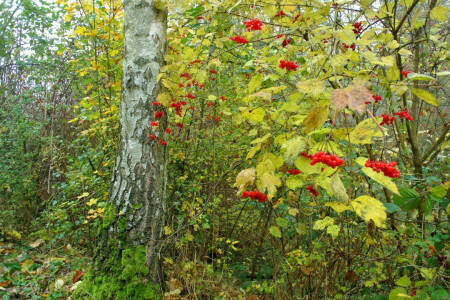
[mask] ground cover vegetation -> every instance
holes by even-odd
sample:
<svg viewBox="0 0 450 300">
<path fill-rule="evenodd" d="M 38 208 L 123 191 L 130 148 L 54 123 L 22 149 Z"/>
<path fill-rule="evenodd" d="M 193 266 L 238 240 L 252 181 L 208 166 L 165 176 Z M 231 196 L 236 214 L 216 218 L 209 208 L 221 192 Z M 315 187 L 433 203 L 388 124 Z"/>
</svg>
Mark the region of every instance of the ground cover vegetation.
<svg viewBox="0 0 450 300">
<path fill-rule="evenodd" d="M 143 285 L 135 278 L 147 276 L 145 248 L 124 249 L 112 272 L 99 276 L 92 261 L 104 230 L 120 215 L 107 201 L 118 143 L 119 111 L 122 84 L 123 24 L 124 14 L 121 0 L 42 1 L 6 0 L 0 4 L 0 287 L 2 299 L 31 298 L 150 299 L 449 299 L 449 275 L 449 138 L 448 3 L 439 0 L 339 1 L 301 1 L 279 0 L 251 1 L 151 1 L 157 10 L 168 10 L 167 49 L 158 79 L 164 88 L 155 99 L 150 99 L 154 114 L 148 140 L 167 152 L 164 222 L 158 256 L 164 276 L 164 283 Z"/>
</svg>

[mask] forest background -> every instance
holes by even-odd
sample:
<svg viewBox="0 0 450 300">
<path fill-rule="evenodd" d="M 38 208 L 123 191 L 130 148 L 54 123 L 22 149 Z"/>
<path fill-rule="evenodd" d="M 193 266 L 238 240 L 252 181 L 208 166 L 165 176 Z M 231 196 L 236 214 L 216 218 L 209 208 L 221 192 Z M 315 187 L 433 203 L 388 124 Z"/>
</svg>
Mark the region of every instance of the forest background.
<svg viewBox="0 0 450 300">
<path fill-rule="evenodd" d="M 191 1 L 153 1 L 158 10 L 169 10 L 166 63 L 157 78 L 165 89 L 152 103 L 156 113 L 148 139 L 167 151 L 166 181 L 167 185 L 160 259 L 165 278 L 158 296 L 172 299 L 449 299 L 448 164 L 449 33 L 448 2 L 435 0 L 375 1 L 274 1 Z M 107 203 L 118 140 L 120 94 L 122 88 L 123 10 L 121 1 L 107 0 L 56 1 L 6 0 L 0 4 L 0 227 L 0 294 L 3 298 L 62 299 L 86 295 L 91 299 L 119 298 L 118 290 L 138 299 L 152 297 L 120 278 L 108 286 L 89 286 L 94 269 L 92 262 L 103 226 L 121 215 Z"/>
</svg>

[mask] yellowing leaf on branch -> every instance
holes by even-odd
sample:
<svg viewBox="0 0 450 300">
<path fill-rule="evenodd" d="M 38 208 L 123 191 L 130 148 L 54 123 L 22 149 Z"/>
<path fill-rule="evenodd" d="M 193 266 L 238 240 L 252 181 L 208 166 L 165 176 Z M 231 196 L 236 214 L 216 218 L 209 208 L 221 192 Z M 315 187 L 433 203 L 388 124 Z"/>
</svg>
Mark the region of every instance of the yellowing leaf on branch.
<svg viewBox="0 0 450 300">
<path fill-rule="evenodd" d="M 412 93 L 421 99 L 432 105 L 437 106 L 440 104 L 433 94 L 425 90 L 417 88 L 414 88 L 410 90 Z"/>
<path fill-rule="evenodd" d="M 297 88 L 302 92 L 308 94 L 317 95 L 322 93 L 325 89 L 325 85 L 323 80 L 317 79 L 310 79 L 312 80 L 301 81 L 297 83 Z"/>
<path fill-rule="evenodd" d="M 299 136 L 285 142 L 282 146 L 280 151 L 284 160 L 288 165 L 292 165 L 294 163 L 300 152 L 304 151 L 306 148 L 306 142 L 304 138 L 300 136 Z"/>
<path fill-rule="evenodd" d="M 313 130 L 322 128 L 324 122 L 328 119 L 329 109 L 327 106 L 316 106 L 309 112 L 307 116 L 304 120 L 302 124 L 303 127 L 305 128 L 304 131 L 306 133 L 313 131 Z"/>
<path fill-rule="evenodd" d="M 330 207 L 338 213 L 341 213 L 346 210 L 353 210 L 351 206 L 345 205 L 344 203 L 340 202 L 328 202 L 324 204 L 324 206 L 328 206 Z"/>
<path fill-rule="evenodd" d="M 372 138 L 374 137 L 378 137 L 382 136 L 382 134 L 378 126 L 374 121 L 372 118 L 367 118 L 358 124 L 350 134 L 349 136 L 350 138 L 350 142 L 353 144 L 368 144 L 372 143 Z M 377 122 L 381 122 L 381 118 L 377 118 Z"/>
<path fill-rule="evenodd" d="M 368 89 L 363 86 L 357 85 L 352 85 L 342 89 L 336 89 L 331 91 L 331 100 L 333 104 L 337 110 L 342 110 L 347 106 L 352 109 L 360 113 L 364 111 L 366 107 L 366 102 L 372 101 L 372 94 Z"/>
<path fill-rule="evenodd" d="M 248 169 L 243 170 L 237 175 L 235 187 L 238 187 L 238 195 L 242 193 L 248 185 L 252 185 L 254 181 L 256 176 L 256 172 L 255 168 L 250 168 Z"/>
<path fill-rule="evenodd" d="M 253 122 L 254 123 L 259 123 L 263 121 L 265 116 L 265 110 L 262 108 L 260 107 L 255 109 L 244 111 L 242 113 L 242 117 L 247 119 Z"/>
<path fill-rule="evenodd" d="M 168 93 L 160 93 L 158 96 L 158 102 L 162 105 L 166 107 L 169 105 L 171 98 L 170 94 Z"/>
<path fill-rule="evenodd" d="M 346 191 L 344 186 L 340 178 L 339 174 L 334 174 L 333 178 L 332 176 L 331 179 L 331 188 L 333 192 L 333 195 L 339 200 L 348 204 L 349 198 Z"/>
<path fill-rule="evenodd" d="M 352 207 L 357 214 L 366 221 L 369 222 L 371 219 L 377 227 L 385 228 L 385 221 L 387 217 L 385 210 L 386 209 L 382 202 L 376 199 L 369 196 L 360 196 L 351 202 Z"/>
<path fill-rule="evenodd" d="M 264 173 L 262 176 L 258 177 L 257 186 L 258 184 L 258 189 L 263 193 L 267 191 L 267 193 L 268 199 L 272 199 L 273 197 L 276 193 L 276 187 L 281 185 L 281 180 L 276 176 L 268 173 Z"/>
</svg>

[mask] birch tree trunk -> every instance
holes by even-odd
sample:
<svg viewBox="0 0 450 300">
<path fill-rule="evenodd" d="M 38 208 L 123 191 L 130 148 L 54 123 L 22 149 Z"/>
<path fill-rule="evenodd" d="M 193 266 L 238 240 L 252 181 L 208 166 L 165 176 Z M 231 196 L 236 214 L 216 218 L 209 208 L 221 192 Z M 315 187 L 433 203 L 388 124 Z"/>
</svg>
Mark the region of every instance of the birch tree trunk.
<svg viewBox="0 0 450 300">
<path fill-rule="evenodd" d="M 124 41 L 122 95 L 120 109 L 120 122 L 118 150 L 114 168 L 109 197 L 109 203 L 113 206 L 116 220 L 107 225 L 103 232 L 95 259 L 101 265 L 107 261 L 111 261 L 111 255 L 116 255 L 118 260 L 122 256 L 121 249 L 136 247 L 145 248 L 146 261 L 140 262 L 147 265 L 149 272 L 149 279 L 158 284 L 162 282 L 161 272 L 159 266 L 158 249 L 163 223 L 165 184 L 165 165 L 166 147 L 156 141 L 152 141 L 149 136 L 152 132 L 151 122 L 154 118 L 155 112 L 152 102 L 156 100 L 161 88 L 157 81 L 157 76 L 163 64 L 166 47 L 167 11 L 158 10 L 152 0 L 125 0 L 124 5 Z M 119 253 L 112 254 L 111 247 L 119 248 Z"/>
</svg>

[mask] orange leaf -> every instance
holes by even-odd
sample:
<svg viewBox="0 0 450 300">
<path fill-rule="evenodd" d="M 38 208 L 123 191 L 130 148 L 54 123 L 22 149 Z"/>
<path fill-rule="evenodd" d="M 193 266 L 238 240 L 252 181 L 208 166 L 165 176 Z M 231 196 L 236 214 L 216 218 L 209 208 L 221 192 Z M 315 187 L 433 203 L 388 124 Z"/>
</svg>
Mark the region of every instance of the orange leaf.
<svg viewBox="0 0 450 300">
<path fill-rule="evenodd" d="M 85 271 L 83 270 L 79 271 L 81 270 L 77 270 L 76 269 L 75 274 L 72 280 L 72 283 L 75 283 L 81 279 L 81 278 L 85 273 Z"/>
<path fill-rule="evenodd" d="M 352 109 L 360 113 L 364 111 L 366 107 L 366 102 L 370 102 L 373 100 L 370 92 L 367 88 L 360 85 L 352 85 L 342 89 L 338 89 L 331 91 L 331 100 L 337 110 L 343 109 L 347 106 Z"/>
</svg>

